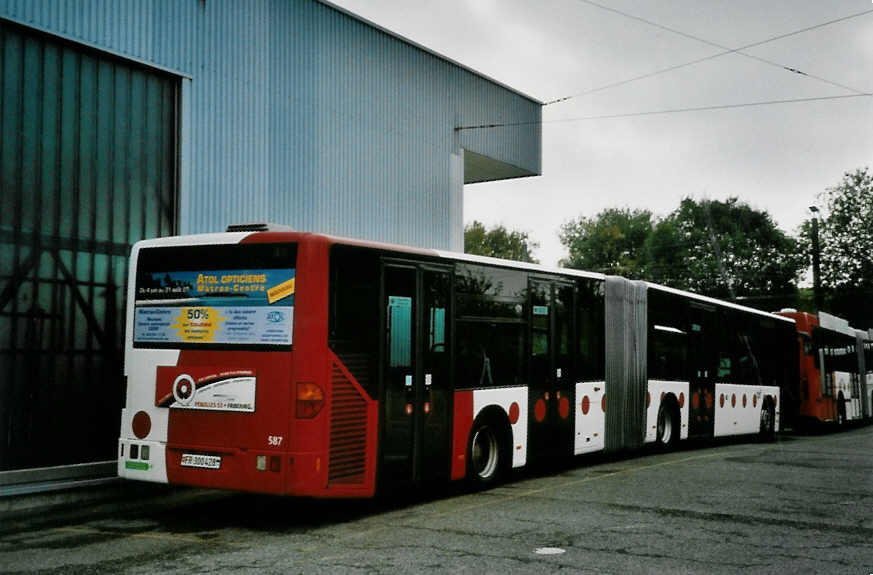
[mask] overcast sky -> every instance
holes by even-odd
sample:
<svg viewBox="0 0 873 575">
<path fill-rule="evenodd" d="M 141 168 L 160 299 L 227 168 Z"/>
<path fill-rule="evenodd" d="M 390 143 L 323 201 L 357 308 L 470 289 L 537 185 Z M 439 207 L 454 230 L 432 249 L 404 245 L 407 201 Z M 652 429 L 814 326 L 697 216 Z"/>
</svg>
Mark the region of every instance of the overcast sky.
<svg viewBox="0 0 873 575">
<path fill-rule="evenodd" d="M 566 254 L 557 237 L 558 226 L 572 217 L 592 216 L 607 207 L 647 208 L 662 217 L 677 207 L 681 197 L 720 199 L 735 195 L 757 208 L 767 210 L 782 229 L 793 234 L 822 190 L 839 182 L 844 172 L 873 163 L 873 39 L 873 12 L 743 50 L 755 59 L 735 53 L 543 107 L 543 176 L 465 186 L 464 219 L 526 231 L 542 245 L 536 254 L 544 264 L 554 264 Z M 718 53 L 725 50 L 638 20 L 644 20 L 732 49 L 872 10 L 872 0 L 594 0 L 601 7 L 584 0 L 333 0 L 346 9 L 546 103 Z M 809 102 L 607 119 L 583 119 L 588 117 L 778 100 L 860 94 L 867 96 Z M 803 72 L 805 76 L 762 62 L 760 58 Z"/>
</svg>

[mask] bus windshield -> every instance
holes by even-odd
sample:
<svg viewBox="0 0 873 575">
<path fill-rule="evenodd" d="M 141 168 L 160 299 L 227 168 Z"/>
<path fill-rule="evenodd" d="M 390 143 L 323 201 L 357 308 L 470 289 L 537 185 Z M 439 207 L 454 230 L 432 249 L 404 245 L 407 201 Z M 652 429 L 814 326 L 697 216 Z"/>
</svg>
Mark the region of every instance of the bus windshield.
<svg viewBox="0 0 873 575">
<path fill-rule="evenodd" d="M 292 339 L 296 278 L 296 246 L 291 244 L 223 245 L 142 248 L 139 252 L 136 277 L 134 323 L 134 348 L 180 348 L 220 346 L 231 347 L 291 347 Z"/>
</svg>

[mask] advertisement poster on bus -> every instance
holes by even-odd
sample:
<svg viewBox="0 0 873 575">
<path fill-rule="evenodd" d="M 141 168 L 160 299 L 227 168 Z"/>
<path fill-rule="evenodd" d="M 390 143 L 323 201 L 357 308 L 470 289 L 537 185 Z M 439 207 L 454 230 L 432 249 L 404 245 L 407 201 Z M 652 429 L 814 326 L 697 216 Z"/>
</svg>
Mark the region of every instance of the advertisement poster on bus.
<svg viewBox="0 0 873 575">
<path fill-rule="evenodd" d="M 295 269 L 282 269 L 207 270 L 203 271 L 172 271 L 148 273 L 138 279 L 135 296 L 134 344 L 212 344 L 235 345 L 292 345 L 295 287 Z"/>
</svg>

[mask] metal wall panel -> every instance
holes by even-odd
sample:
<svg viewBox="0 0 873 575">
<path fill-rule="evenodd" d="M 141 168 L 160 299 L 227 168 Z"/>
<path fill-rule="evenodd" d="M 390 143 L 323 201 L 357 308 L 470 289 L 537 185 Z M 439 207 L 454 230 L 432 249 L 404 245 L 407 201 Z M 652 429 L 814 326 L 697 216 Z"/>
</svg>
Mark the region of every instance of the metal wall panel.
<svg viewBox="0 0 873 575">
<path fill-rule="evenodd" d="M 149 0 L 82 0 L 60 3 L 55 0 L 9 0 L 0 5 L 0 16 L 190 77 L 183 108 L 190 111 L 182 120 L 186 155 L 182 157 L 184 181 L 180 227 L 183 232 L 217 231 L 230 222 L 268 219 L 303 229 L 438 248 L 457 248 L 463 225 L 461 209 L 453 209 L 451 198 L 461 184 L 451 179 L 451 155 L 463 147 L 537 175 L 541 170 L 541 105 L 481 76 L 371 26 L 328 5 L 309 0 Z M 455 132 L 457 126 L 507 122 L 514 126 Z"/>
<path fill-rule="evenodd" d="M 0 428 L 19 446 L 32 441 L 30 453 L 15 446 L 0 454 L 0 468 L 92 460 L 114 455 L 120 389 L 116 379 L 128 245 L 141 237 L 222 230 L 230 222 L 270 220 L 299 229 L 445 249 L 462 249 L 464 149 L 535 174 L 541 173 L 541 104 L 342 12 L 314 0 L 4 0 L 0 5 L 2 29 L 2 131 L 0 215 Z M 51 452 L 51 442 L 75 429 L 82 449 Z M 456 131 L 459 126 L 507 122 L 513 127 Z M 18 25 L 47 34 L 22 32 Z"/>
<path fill-rule="evenodd" d="M 130 247 L 137 239 L 173 233 L 175 218 L 175 80 L 52 40 L 0 20 L 0 297 L 0 470 L 84 462 L 113 457 L 121 399 L 121 357 L 127 264 Z"/>
</svg>

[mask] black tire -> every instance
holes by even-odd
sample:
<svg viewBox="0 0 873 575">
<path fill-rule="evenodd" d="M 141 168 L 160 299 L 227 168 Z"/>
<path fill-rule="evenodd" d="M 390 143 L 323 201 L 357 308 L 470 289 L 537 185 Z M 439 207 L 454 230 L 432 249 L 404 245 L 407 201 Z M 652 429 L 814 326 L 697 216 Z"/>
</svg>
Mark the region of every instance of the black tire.
<svg viewBox="0 0 873 575">
<path fill-rule="evenodd" d="M 500 424 L 491 419 L 486 419 L 475 422 L 470 434 L 467 451 L 467 478 L 472 487 L 476 489 L 483 489 L 491 487 L 499 483 L 504 477 L 509 465 L 509 454 L 505 437 L 506 433 Z"/>
<path fill-rule="evenodd" d="M 667 400 L 661 403 L 658 413 L 656 427 L 656 442 L 660 447 L 665 449 L 672 448 L 676 443 L 680 434 L 678 413 L 673 401 Z"/>
<path fill-rule="evenodd" d="M 844 397 L 841 392 L 838 398 L 837 415 L 837 423 L 838 427 L 844 427 L 847 421 L 846 410 L 846 402 Z"/>
<path fill-rule="evenodd" d="M 775 410 L 772 401 L 768 398 L 763 401 L 760 418 L 760 435 L 763 440 L 771 440 L 775 434 Z"/>
</svg>

